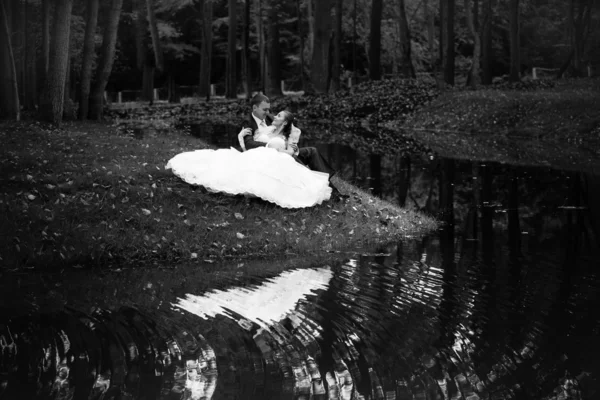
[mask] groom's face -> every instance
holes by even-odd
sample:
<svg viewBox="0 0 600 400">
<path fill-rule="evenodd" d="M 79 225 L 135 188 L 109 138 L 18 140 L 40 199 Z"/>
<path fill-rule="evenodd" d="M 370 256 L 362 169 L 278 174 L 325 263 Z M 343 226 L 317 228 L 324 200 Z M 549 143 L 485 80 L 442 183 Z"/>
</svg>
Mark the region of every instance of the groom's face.
<svg viewBox="0 0 600 400">
<path fill-rule="evenodd" d="M 270 109 L 270 103 L 263 101 L 257 106 L 253 106 L 253 114 L 258 118 L 262 120 L 264 120 L 267 114 L 269 113 Z"/>
</svg>

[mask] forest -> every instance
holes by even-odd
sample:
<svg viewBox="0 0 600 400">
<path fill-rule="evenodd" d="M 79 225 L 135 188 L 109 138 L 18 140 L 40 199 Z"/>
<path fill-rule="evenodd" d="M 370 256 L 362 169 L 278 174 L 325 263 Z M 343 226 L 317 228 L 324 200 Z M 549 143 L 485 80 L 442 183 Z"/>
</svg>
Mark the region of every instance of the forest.
<svg viewBox="0 0 600 400">
<path fill-rule="evenodd" d="M 600 17 L 598 0 L 388 0 L 299 0 L 293 1 L 247 0 L 6 0 L 0 6 L 0 74 L 4 80 L 0 92 L 0 118 L 16 120 L 31 114 L 58 125 L 64 119 L 102 119 L 105 107 L 116 98 L 111 93 L 134 90 L 134 101 L 153 102 L 158 88 L 162 99 L 177 104 L 184 96 L 207 101 L 216 95 L 231 99 L 246 98 L 258 90 L 274 98 L 286 92 L 329 94 L 350 89 L 358 83 L 396 78 L 413 79 L 439 88 L 490 85 L 499 82 L 515 82 L 532 79 L 595 76 L 600 68 Z"/>
</svg>

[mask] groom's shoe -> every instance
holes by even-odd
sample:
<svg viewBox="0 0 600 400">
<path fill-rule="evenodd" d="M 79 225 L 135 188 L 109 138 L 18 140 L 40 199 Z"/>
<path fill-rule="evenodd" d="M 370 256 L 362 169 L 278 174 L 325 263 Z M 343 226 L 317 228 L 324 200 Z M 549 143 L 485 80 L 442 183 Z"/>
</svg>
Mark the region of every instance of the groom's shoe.
<svg viewBox="0 0 600 400">
<path fill-rule="evenodd" d="M 349 199 L 349 195 L 341 193 L 334 185 L 330 183 L 330 185 L 332 189 L 331 198 L 334 202 L 338 202 L 346 200 L 348 197 Z"/>
</svg>

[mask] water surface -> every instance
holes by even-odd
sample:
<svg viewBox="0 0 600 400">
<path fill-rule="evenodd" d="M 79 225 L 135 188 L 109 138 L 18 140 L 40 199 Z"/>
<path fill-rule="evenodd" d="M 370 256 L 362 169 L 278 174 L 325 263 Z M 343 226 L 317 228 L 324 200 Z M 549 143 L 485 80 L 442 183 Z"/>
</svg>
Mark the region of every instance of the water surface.
<svg viewBox="0 0 600 400">
<path fill-rule="evenodd" d="M 331 144 L 318 144 L 346 178 L 389 199 L 437 214 L 446 222 L 443 229 L 423 238 L 413 238 L 339 255 L 325 263 L 297 269 L 296 264 L 222 265 L 200 270 L 197 265 L 117 271 L 67 271 L 54 275 L 2 274 L 0 286 L 0 399 L 58 398 L 225 399 L 597 399 L 600 395 L 600 275 L 600 177 L 585 171 L 568 171 L 456 160 L 414 153 L 396 157 L 378 156 Z M 214 141 L 226 136 L 213 131 Z"/>
</svg>

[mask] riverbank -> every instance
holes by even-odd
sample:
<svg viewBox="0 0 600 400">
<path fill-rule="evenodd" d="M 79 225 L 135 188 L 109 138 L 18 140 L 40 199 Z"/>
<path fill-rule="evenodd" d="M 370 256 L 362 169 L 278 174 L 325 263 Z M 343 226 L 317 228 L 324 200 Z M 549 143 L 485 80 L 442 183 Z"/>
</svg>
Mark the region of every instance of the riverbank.
<svg viewBox="0 0 600 400">
<path fill-rule="evenodd" d="M 393 121 L 385 125 L 423 144 L 442 156 L 460 159 L 491 161 L 521 165 L 537 165 L 569 170 L 583 170 L 600 173 L 600 79 L 557 80 L 547 87 L 539 87 L 532 90 L 514 89 L 504 86 L 467 90 L 447 91 L 417 111 L 405 120 Z"/>
<path fill-rule="evenodd" d="M 419 236 L 437 227 L 434 219 L 380 200 L 341 180 L 334 178 L 334 183 L 351 197 L 342 202 L 328 202 L 310 209 L 288 210 L 258 199 L 207 193 L 202 189 L 186 184 L 164 168 L 167 161 L 177 153 L 210 146 L 182 131 L 172 131 L 167 135 L 148 135 L 137 138 L 105 123 L 67 123 L 59 130 L 38 122 L 0 123 L 0 139 L 3 144 L 0 154 L 0 204 L 4 215 L 0 222 L 0 263 L 8 270 L 39 269 L 48 271 L 66 268 L 119 268 L 133 266 L 171 266 L 181 263 L 196 263 L 205 265 L 246 260 L 313 257 L 364 248 L 377 243 L 394 241 L 407 236 Z"/>
</svg>

